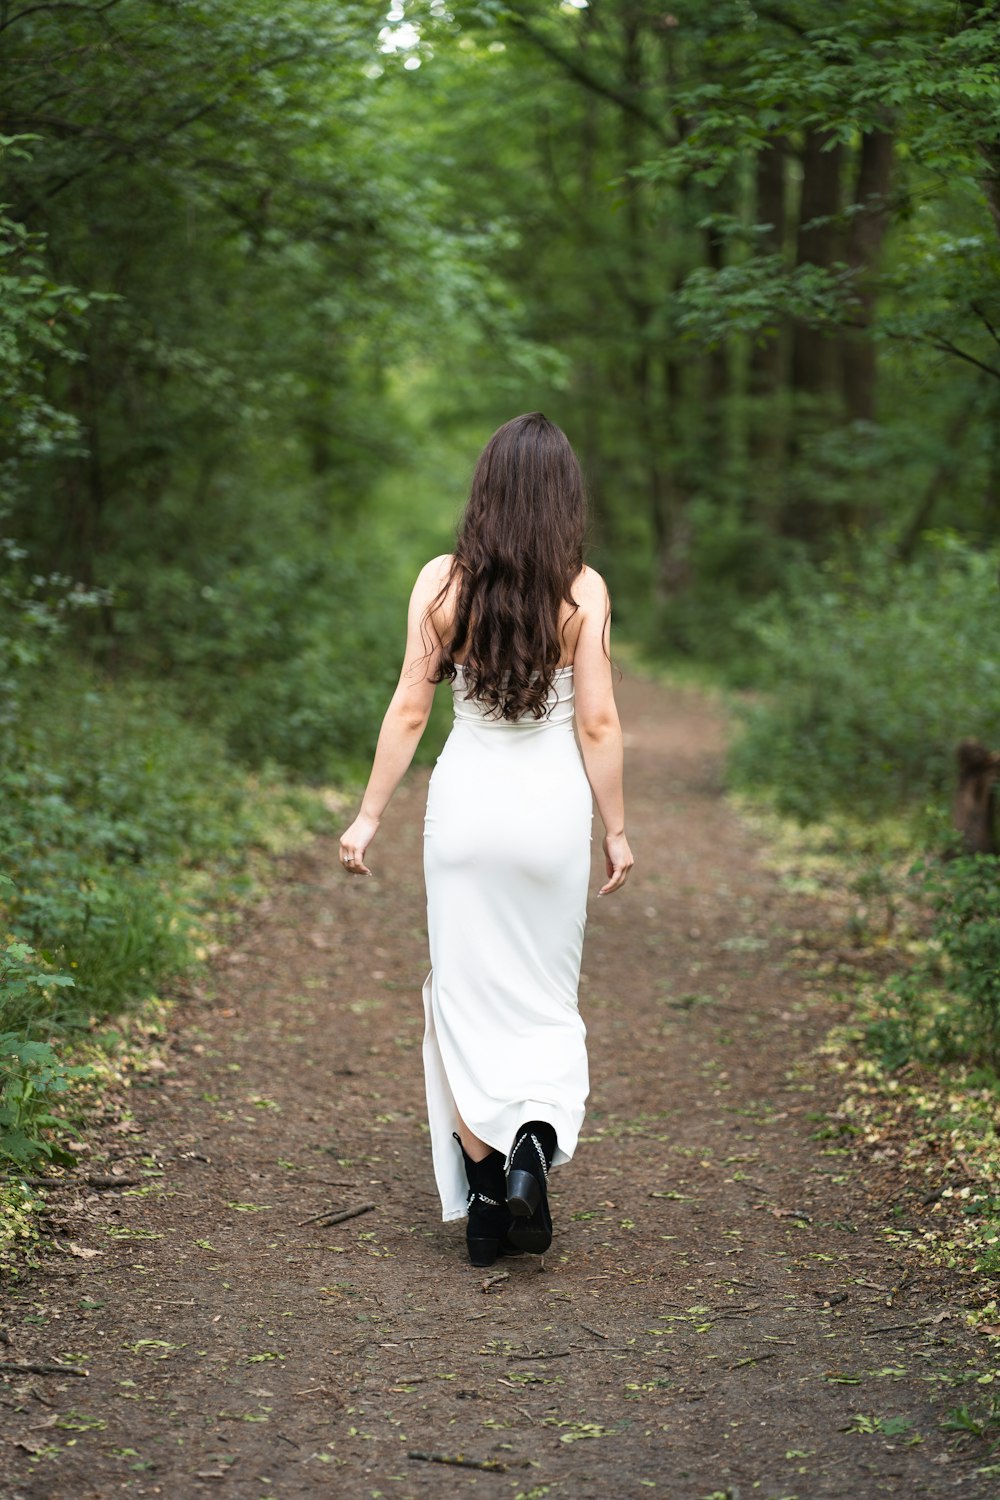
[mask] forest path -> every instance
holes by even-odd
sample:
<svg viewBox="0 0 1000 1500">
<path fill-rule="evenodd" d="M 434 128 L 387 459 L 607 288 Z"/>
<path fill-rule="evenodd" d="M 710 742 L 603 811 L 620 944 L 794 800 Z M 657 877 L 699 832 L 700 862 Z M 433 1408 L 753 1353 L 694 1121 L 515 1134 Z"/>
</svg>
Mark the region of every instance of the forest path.
<svg viewBox="0 0 1000 1500">
<path fill-rule="evenodd" d="M 413 772 L 396 796 L 370 854 L 377 880 L 347 879 L 337 864 L 338 825 L 297 856 L 215 965 L 215 993 L 181 1002 L 165 1068 L 129 1097 L 136 1119 L 97 1141 L 118 1167 L 163 1169 L 138 1196 L 90 1192 L 62 1210 L 66 1238 L 97 1255 L 50 1264 L 20 1287 L 6 1309 L 9 1360 L 74 1360 L 89 1376 L 6 1375 L 0 1491 L 6 1500 L 83 1500 L 104 1496 L 363 1497 L 458 1496 L 609 1500 L 625 1497 L 856 1500 L 891 1494 L 995 1500 L 1000 1484 L 975 1471 L 984 1449 L 962 1450 L 937 1422 L 967 1394 L 941 1381 L 970 1365 L 974 1341 L 959 1319 L 959 1278 L 927 1267 L 891 1232 L 905 1224 L 871 1199 L 858 1164 L 817 1126 L 837 1098 L 838 1080 L 809 1054 L 838 1012 L 793 949 L 818 914 L 763 867 L 753 836 L 720 796 L 722 721 L 701 694 L 627 678 L 617 691 L 628 742 L 628 804 L 637 868 L 623 893 L 591 903 L 580 1001 L 589 1029 L 592 1093 L 578 1157 L 553 1176 L 556 1237 L 550 1254 L 474 1271 L 464 1258 L 464 1222 L 441 1225 L 424 1122 L 420 987 L 428 967 L 420 854 L 427 771 Z M 375 1208 L 330 1228 L 302 1220 L 368 1203 Z M 415 1454 L 463 1457 L 481 1468 L 446 1466 Z M 601 878 L 596 817 L 594 891 Z"/>
</svg>

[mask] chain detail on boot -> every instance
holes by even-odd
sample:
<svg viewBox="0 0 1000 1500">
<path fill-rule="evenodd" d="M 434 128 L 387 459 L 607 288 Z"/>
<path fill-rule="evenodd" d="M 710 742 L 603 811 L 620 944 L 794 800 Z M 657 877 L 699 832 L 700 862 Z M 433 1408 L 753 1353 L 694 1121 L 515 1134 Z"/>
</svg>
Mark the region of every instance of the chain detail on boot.
<svg viewBox="0 0 1000 1500">
<path fill-rule="evenodd" d="M 542 1173 L 543 1180 L 547 1187 L 548 1181 L 548 1163 L 543 1149 L 536 1135 L 532 1132 L 524 1132 L 515 1140 L 506 1159 L 504 1169 L 506 1173 L 510 1171 L 513 1160 L 519 1148 L 527 1139 L 533 1143 L 537 1153 Z"/>
<path fill-rule="evenodd" d="M 528 1120 L 520 1127 L 505 1163 L 507 1190 L 507 1206 L 512 1216 L 509 1238 L 520 1250 L 541 1255 L 549 1248 L 552 1240 L 552 1220 L 547 1197 L 550 1164 L 555 1154 L 557 1139 L 554 1127 L 545 1120 Z"/>
<path fill-rule="evenodd" d="M 492 1194 L 505 1191 L 502 1153 L 493 1150 L 482 1160 L 476 1161 L 467 1154 L 457 1132 L 452 1133 L 462 1152 L 469 1186 L 467 1198 L 468 1220 L 466 1237 L 470 1259 L 475 1266 L 490 1266 L 500 1256 L 519 1255 L 523 1252 L 508 1239 L 510 1216 L 505 1202 Z M 483 1191 L 484 1185 L 489 1186 L 493 1192 Z"/>
</svg>

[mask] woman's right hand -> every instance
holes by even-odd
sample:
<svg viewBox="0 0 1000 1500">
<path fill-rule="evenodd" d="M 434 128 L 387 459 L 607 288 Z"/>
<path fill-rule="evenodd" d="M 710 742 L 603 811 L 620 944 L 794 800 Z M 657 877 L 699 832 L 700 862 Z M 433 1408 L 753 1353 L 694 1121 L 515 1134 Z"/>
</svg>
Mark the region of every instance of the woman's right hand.
<svg viewBox="0 0 1000 1500">
<path fill-rule="evenodd" d="M 625 882 L 634 863 L 627 837 L 622 833 L 604 836 L 603 844 L 608 880 L 598 893 L 600 897 L 620 889 Z"/>
<path fill-rule="evenodd" d="M 378 830 L 379 820 L 370 816 L 360 814 L 340 838 L 340 860 L 345 873 L 359 875 L 372 875 L 371 871 L 363 861 L 368 846 Z"/>
</svg>

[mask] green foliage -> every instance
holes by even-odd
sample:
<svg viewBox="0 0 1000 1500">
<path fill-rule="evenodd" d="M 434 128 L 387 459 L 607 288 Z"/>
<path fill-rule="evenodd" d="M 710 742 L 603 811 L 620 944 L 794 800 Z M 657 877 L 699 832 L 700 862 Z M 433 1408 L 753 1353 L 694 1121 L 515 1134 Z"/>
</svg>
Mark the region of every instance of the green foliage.
<svg viewBox="0 0 1000 1500">
<path fill-rule="evenodd" d="M 83 6 L 53 13 L 42 5 L 5 23 L 4 113 L 32 126 L 32 149 L 4 161 L 11 214 L 31 222 L 31 294 L 88 313 L 71 328 L 66 313 L 59 351 L 43 349 L 37 374 L 77 440 L 56 450 L 17 501 L 18 538 L 38 560 L 59 554 L 65 569 L 115 591 L 114 608 L 100 620 L 99 647 L 120 667 L 136 642 L 156 644 L 160 617 L 145 604 L 158 563 L 204 584 L 293 535 L 292 548 L 306 559 L 341 543 L 339 521 L 349 530 L 373 483 L 399 453 L 399 417 L 387 389 L 393 363 L 451 349 L 477 316 L 495 308 L 494 334 L 506 315 L 504 292 L 481 266 L 495 230 L 490 224 L 448 222 L 432 176 L 414 177 L 406 157 L 405 117 L 382 102 L 391 83 L 375 64 L 380 17 L 367 4 L 301 0 L 273 9 L 236 0 L 192 8 L 135 0 L 112 15 Z M 74 303 L 63 278 L 88 291 Z M 44 322 L 41 299 L 31 336 Z"/>
<path fill-rule="evenodd" d="M 982 1439 L 988 1443 L 991 1452 L 995 1452 L 1000 1446 L 1000 1399 L 986 1396 L 973 1405 L 963 1404 L 950 1409 L 940 1423 L 942 1430 Z M 976 1269 L 984 1269 L 994 1274 L 998 1268 L 994 1265 L 980 1266 Z M 996 1474 L 996 1465 L 992 1470 Z"/>
<path fill-rule="evenodd" d="M 59 1144 L 58 1135 L 75 1132 L 65 1119 L 52 1114 L 52 1103 L 78 1080 L 91 1077 L 92 1071 L 88 1065 L 70 1065 L 61 1059 L 49 1041 L 31 1040 L 31 1031 L 43 1017 L 54 1018 L 60 1007 L 61 991 L 74 985 L 73 976 L 61 972 L 27 944 L 9 937 L 0 955 L 0 1024 L 11 1029 L 0 1032 L 0 1157 L 23 1167 L 38 1158 L 67 1162 L 73 1159 Z M 11 881 L 0 875 L 0 887 L 10 887 Z"/>
<path fill-rule="evenodd" d="M 906 809 L 917 823 L 928 807 L 946 802 L 954 775 L 954 751 L 959 738 L 975 735 L 991 745 L 1000 743 L 997 652 L 998 604 L 995 560 L 943 535 L 914 565 L 904 566 L 873 550 L 854 569 L 835 563 L 800 570 L 788 592 L 745 612 L 741 625 L 756 649 L 760 697 L 742 710 L 743 731 L 732 751 L 731 774 L 736 785 L 769 788 L 779 809 L 809 821 L 834 808 L 865 816 Z"/>
<path fill-rule="evenodd" d="M 199 904 L 190 877 L 203 865 L 215 866 L 220 880 L 240 866 L 247 843 L 256 837 L 245 774 L 227 755 L 216 730 L 191 723 L 161 685 L 134 680 L 120 687 L 80 662 L 65 661 L 35 693 L 17 755 L 0 768 L 0 840 L 8 852 L 7 867 L 17 887 L 5 902 L 10 931 L 50 952 L 75 973 L 76 985 L 60 1011 L 60 1018 L 84 1025 L 89 1015 L 112 1012 L 154 990 L 159 979 L 182 968 L 192 953 Z"/>
<path fill-rule="evenodd" d="M 262 778 L 252 779 L 228 755 L 217 729 L 190 721 L 164 684 L 136 679 L 118 685 L 83 661 L 70 657 L 48 662 L 44 678 L 23 695 L 17 733 L 8 725 L 0 774 L 0 837 L 7 873 L 0 885 L 0 920 L 7 935 L 0 963 L 0 1032 L 4 1037 L 4 1092 L 0 1102 L 0 1150 L 25 1161 L 32 1151 L 53 1155 L 51 1104 L 71 1080 L 88 1077 L 72 1063 L 73 1050 L 110 1016 L 133 1009 L 176 975 L 198 965 L 209 919 L 255 888 L 247 863 L 257 847 L 272 848 L 282 839 L 300 840 L 318 816 L 312 802 Z"/>
<path fill-rule="evenodd" d="M 22 1165 L 40 1155 L 59 1160 L 57 1134 L 72 1128 L 52 1105 L 89 1071 L 71 1060 L 73 1043 L 102 1019 L 149 997 L 164 980 L 195 963 L 206 903 L 216 909 L 238 893 L 249 849 L 273 834 L 261 826 L 260 796 L 229 756 L 217 731 L 189 722 L 166 685 L 135 678 L 119 685 L 67 650 L 64 625 L 74 610 L 93 609 L 102 602 L 100 592 L 77 588 L 60 575 L 27 575 L 21 550 L 9 543 L 0 550 L 0 637 L 5 665 L 4 716 L 0 726 L 0 838 L 6 873 L 0 875 L 0 918 L 5 936 L 0 959 L 0 1153 Z M 271 813 L 278 823 L 291 822 L 291 807 L 278 800 Z"/>
<path fill-rule="evenodd" d="M 792 317 L 820 327 L 841 324 L 857 308 L 854 279 L 845 265 L 832 272 L 808 263 L 786 270 L 781 257 L 761 255 L 742 263 L 719 268 L 697 267 L 686 278 L 676 297 L 678 330 L 693 340 L 713 345 L 737 334 L 751 335 L 759 343 L 776 336 L 784 320 Z"/>
<path fill-rule="evenodd" d="M 941 949 L 947 989 L 960 1003 L 964 1024 L 976 1053 L 1000 1073 L 1000 858 L 981 856 L 955 860 L 928 884 L 938 917 L 935 930 Z"/>
<path fill-rule="evenodd" d="M 74 1081 L 92 1077 L 90 1065 L 67 1065 L 49 1043 L 23 1041 L 15 1034 L 2 1034 L 0 1038 L 0 1158 L 23 1168 L 42 1158 L 68 1166 L 76 1160 L 60 1143 L 57 1136 L 80 1134 L 65 1118 L 52 1112 L 53 1101 L 73 1086 Z"/>
<path fill-rule="evenodd" d="M 9 1028 L 26 1029 L 42 1016 L 54 1014 L 59 1007 L 56 1000 L 58 990 L 76 985 L 72 975 L 57 972 L 50 963 L 27 944 L 13 937 L 8 937 L 4 951 L 0 956 L 0 983 L 3 1000 L 3 1021 Z M 14 888 L 14 882 L 0 874 L 0 883 L 5 895 Z"/>
<path fill-rule="evenodd" d="M 46 267 L 46 236 L 30 232 L 0 205 L 0 454 L 4 461 L 0 474 L 8 490 L 14 480 L 17 462 L 44 457 L 78 440 L 80 428 L 76 417 L 53 406 L 46 393 L 46 369 L 54 362 L 73 362 L 82 357 L 72 343 L 93 300 L 73 287 L 55 283 Z M 0 136 L 0 168 L 7 161 L 31 161 L 27 145 L 36 137 Z"/>
<path fill-rule="evenodd" d="M 357 765 L 372 752 L 382 713 L 393 690 L 405 633 L 405 590 L 393 573 L 389 579 L 357 538 L 312 556 L 290 552 L 236 566 L 199 587 L 194 577 L 153 578 L 154 595 L 162 585 L 163 607 L 160 617 L 161 658 L 181 673 L 186 699 L 212 719 L 233 755 L 255 767 L 274 762 L 314 779 L 331 779 L 338 768 Z"/>
<path fill-rule="evenodd" d="M 880 1053 L 887 1065 L 894 1068 L 911 1057 L 938 1064 L 958 1062 L 983 1065 L 1000 1075 L 1000 857 L 980 855 L 961 857 L 943 865 L 916 865 L 911 873 L 919 879 L 919 892 L 932 908 L 934 919 L 926 956 L 908 971 L 893 978 L 874 998 L 878 1015 L 866 1026 L 866 1045 Z"/>
</svg>

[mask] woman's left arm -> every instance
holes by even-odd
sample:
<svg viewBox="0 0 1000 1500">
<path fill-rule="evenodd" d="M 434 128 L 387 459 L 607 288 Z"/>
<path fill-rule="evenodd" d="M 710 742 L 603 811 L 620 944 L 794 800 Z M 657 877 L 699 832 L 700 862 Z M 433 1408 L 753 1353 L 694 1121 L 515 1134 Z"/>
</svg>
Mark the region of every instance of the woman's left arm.
<svg viewBox="0 0 1000 1500">
<path fill-rule="evenodd" d="M 431 713 L 435 684 L 432 680 L 440 659 L 441 643 L 430 616 L 424 621 L 425 610 L 440 591 L 450 558 L 438 557 L 424 565 L 413 587 L 408 608 L 406 649 L 399 680 L 382 722 L 373 764 L 358 816 L 340 838 L 340 857 L 346 873 L 371 875 L 364 861 L 366 851 L 378 829 L 381 816 L 410 764 Z"/>
</svg>

